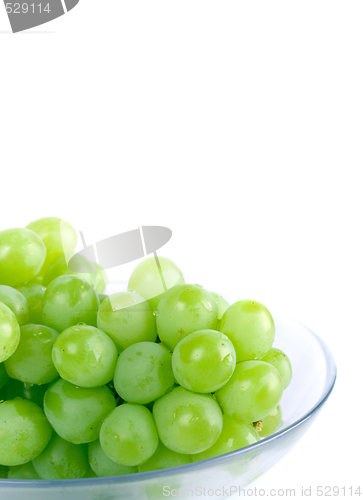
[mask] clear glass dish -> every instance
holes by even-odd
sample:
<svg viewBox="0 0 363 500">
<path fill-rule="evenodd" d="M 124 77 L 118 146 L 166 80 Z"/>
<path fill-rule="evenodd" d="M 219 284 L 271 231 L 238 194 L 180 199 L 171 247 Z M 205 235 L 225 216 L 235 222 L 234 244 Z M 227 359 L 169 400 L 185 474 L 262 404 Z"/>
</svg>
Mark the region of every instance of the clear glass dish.
<svg viewBox="0 0 363 500">
<path fill-rule="evenodd" d="M 115 477 L 67 480 L 43 481 L 12 480 L 0 479 L 0 500 L 95 500 L 158 499 L 178 497 L 184 492 L 185 497 L 203 496 L 203 488 L 205 488 L 205 496 L 209 498 L 231 498 L 231 492 L 235 492 L 239 488 L 247 488 L 248 485 L 278 462 L 292 448 L 308 429 L 313 422 L 332 391 L 336 377 L 336 368 L 334 360 L 327 346 L 308 328 L 299 322 L 288 317 L 274 314 L 276 326 L 276 339 L 274 345 L 287 353 L 291 361 L 293 369 L 293 378 L 291 384 L 284 393 L 281 403 L 283 421 L 281 427 L 275 434 L 248 447 L 213 459 L 169 469 Z"/>
</svg>

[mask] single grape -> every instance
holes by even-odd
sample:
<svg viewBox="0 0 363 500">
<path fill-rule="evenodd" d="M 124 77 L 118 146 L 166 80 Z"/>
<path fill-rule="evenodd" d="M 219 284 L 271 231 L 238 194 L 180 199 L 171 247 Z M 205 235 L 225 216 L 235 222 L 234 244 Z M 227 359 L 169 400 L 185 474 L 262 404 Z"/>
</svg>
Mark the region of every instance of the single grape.
<svg viewBox="0 0 363 500">
<path fill-rule="evenodd" d="M 29 323 L 38 324 L 42 324 L 43 319 L 42 310 L 42 303 L 44 295 L 46 288 L 40 285 L 32 283 L 25 283 L 16 287 L 18 291 L 22 293 L 27 300 L 29 308 Z"/>
<path fill-rule="evenodd" d="M 157 307 L 159 302 L 165 291 L 177 285 L 185 283 L 182 273 L 175 263 L 165 257 L 158 257 L 160 268 L 155 257 L 149 257 L 139 263 L 133 272 L 129 280 L 128 289 L 135 291 L 147 300 L 154 311 Z"/>
<path fill-rule="evenodd" d="M 24 383 L 18 380 L 10 379 L 4 388 L 5 400 L 12 400 L 19 397 L 37 404 L 37 405 L 43 409 L 43 402 L 45 393 L 48 387 L 48 384 L 41 385 Z"/>
<path fill-rule="evenodd" d="M 219 321 L 222 317 L 224 313 L 230 305 L 225 298 L 218 294 L 214 292 L 210 292 L 214 298 L 217 304 L 218 308 L 218 319 Z"/>
<path fill-rule="evenodd" d="M 276 432 L 276 431 L 280 426 L 282 419 L 282 415 L 281 411 L 280 406 L 277 406 L 268 416 L 263 419 L 262 420 L 262 429 L 258 432 L 261 437 L 267 437 L 271 435 Z"/>
<path fill-rule="evenodd" d="M 39 274 L 43 276 L 48 267 L 59 257 L 72 254 L 76 246 L 77 240 L 77 234 L 73 226 L 66 221 L 56 217 L 48 217 L 44 218 L 38 219 L 28 224 L 27 228 L 35 232 L 44 242 L 47 252 L 46 258 L 42 268 Z"/>
<path fill-rule="evenodd" d="M 190 455 L 178 453 L 169 449 L 165 447 L 160 440 L 156 451 L 152 457 L 148 461 L 143 464 L 139 465 L 139 472 L 144 472 L 148 471 L 165 469 L 182 465 L 188 464 L 192 462 Z"/>
<path fill-rule="evenodd" d="M 102 422 L 107 415 L 115 408 L 116 402 L 111 390 L 106 386 L 94 388 L 84 388 L 76 386 L 62 379 L 60 379 L 49 387 L 45 394 L 44 401 L 44 411 L 51 425 L 58 435 L 70 442 L 77 444 L 92 442 L 98 438 Z"/>
<path fill-rule="evenodd" d="M 123 475 L 137 473 L 139 469 L 135 466 L 128 466 L 120 465 L 115 462 L 108 457 L 103 451 L 100 444 L 99 440 L 93 442 L 88 445 L 88 456 L 90 465 L 92 469 L 98 477 L 102 477 Z"/>
<path fill-rule="evenodd" d="M 30 324 L 21 327 L 20 332 L 20 342 L 14 354 L 4 362 L 7 373 L 10 377 L 29 384 L 46 384 L 58 377 L 58 373 L 52 361 L 52 351 L 53 345 L 58 336 L 58 332 L 51 328 L 41 325 Z"/>
<path fill-rule="evenodd" d="M 53 350 L 53 361 L 55 366 L 62 378 L 81 387 L 98 387 L 107 384 L 112 380 L 118 356 L 118 352 L 116 346 L 109 336 L 100 330 L 94 327 L 86 325 L 77 325 L 69 328 L 62 332 L 54 343 Z"/>
<path fill-rule="evenodd" d="M 126 466 L 136 466 L 145 462 L 155 453 L 158 443 L 158 436 L 152 416 L 149 410 L 143 406 L 131 404 L 123 404 L 115 409 L 111 414 L 107 416 L 102 425 L 100 433 L 100 442 L 103 452 L 111 459 L 118 464 Z"/>
<path fill-rule="evenodd" d="M 242 448 L 250 445 L 260 440 L 259 435 L 253 426 L 249 424 L 245 424 L 232 418 L 227 415 L 223 415 L 223 429 L 221 434 L 216 443 L 205 451 L 191 456 L 193 462 L 204 460 L 225 454 Z"/>
<path fill-rule="evenodd" d="M 82 278 L 74 275 L 62 276 L 55 279 L 48 287 L 44 295 L 43 304 L 43 324 L 50 327 L 60 332 L 71 326 L 81 323 L 81 322 L 91 326 L 97 326 L 97 313 L 99 305 L 99 301 L 98 296 L 92 285 Z"/>
<path fill-rule="evenodd" d="M 28 463 L 22 465 L 10 467 L 8 473 L 8 479 L 15 480 L 31 480 L 35 479 L 39 480 L 40 478 L 36 471 L 35 470 L 32 462 L 28 462 Z"/>
<path fill-rule="evenodd" d="M 274 366 L 279 372 L 282 379 L 284 391 L 288 387 L 292 379 L 292 370 L 290 361 L 286 354 L 282 351 L 276 348 L 271 348 L 267 353 L 262 359 L 262 361 L 266 362 Z"/>
<path fill-rule="evenodd" d="M 169 349 L 173 350 L 180 341 L 192 332 L 205 329 L 209 329 L 216 330 L 218 322 L 218 307 L 211 293 L 204 289 L 195 285 L 183 284 L 174 287 L 167 291 L 160 300 L 157 310 L 156 322 L 157 326 L 157 331 L 160 339 Z"/>
<path fill-rule="evenodd" d="M 20 328 L 15 315 L 6 305 L 0 302 L 0 363 L 8 359 L 15 351 L 20 341 Z"/>
<path fill-rule="evenodd" d="M 8 376 L 3 363 L 0 363 L 0 389 L 1 389 L 7 384 L 9 380 L 9 376 Z"/>
<path fill-rule="evenodd" d="M 98 295 L 100 303 L 101 305 L 102 303 L 108 296 L 109 295 L 105 294 L 99 293 Z"/>
<path fill-rule="evenodd" d="M 236 364 L 236 354 L 232 342 L 223 334 L 217 331 L 211 330 L 200 330 L 190 334 L 178 343 L 172 356 L 172 364 L 174 375 L 178 383 L 183 387 L 188 390 L 200 393 L 209 393 L 214 392 L 222 387 L 232 377 Z"/>
<path fill-rule="evenodd" d="M 171 364 L 171 354 L 164 346 L 151 342 L 141 342 L 128 347 L 121 353 L 117 362 L 114 378 L 114 385 L 117 392 L 123 399 L 130 403 L 146 404 L 151 402 L 162 396 L 166 391 L 172 387 L 175 381 Z"/>
<path fill-rule="evenodd" d="M 0 231 L 0 284 L 4 285 L 13 286 L 32 280 L 39 272 L 42 267 L 46 257 L 46 249 L 44 243 L 38 235 L 29 229 L 18 228 L 14 228 Z"/>
<path fill-rule="evenodd" d="M 95 264 L 91 262 L 85 257 L 80 254 L 76 257 L 79 268 L 82 269 L 82 272 L 75 272 L 68 268 L 67 261 L 63 255 L 59 257 L 46 269 L 42 282 L 43 286 L 48 287 L 50 283 L 60 276 L 73 275 L 78 276 L 84 279 L 90 283 L 94 286 L 96 282 L 97 278 L 97 269 Z"/>
<path fill-rule="evenodd" d="M 21 465 L 32 460 L 42 452 L 49 442 L 52 432 L 51 428 L 42 410 L 34 403 L 17 398 L 17 399 L 4 402 L 0 404 L 0 465 L 12 466 Z"/>
<path fill-rule="evenodd" d="M 275 327 L 273 319 L 270 313 L 266 307 L 257 301 L 245 300 L 241 300 L 228 307 L 221 319 L 219 325 L 218 330 L 224 333 L 232 342 L 236 350 L 237 358 L 237 362 L 257 359 L 261 359 L 268 351 L 271 347 L 275 336 Z"/>
<path fill-rule="evenodd" d="M 215 394 L 217 400 L 221 406 L 224 413 L 232 417 L 247 423 L 251 423 L 265 418 L 278 404 L 282 396 L 283 390 L 282 381 L 278 371 L 270 364 L 260 361 L 245 361 L 237 364 L 233 375 L 229 381 L 219 390 Z"/>
<path fill-rule="evenodd" d="M 135 292 L 120 292 L 111 295 L 104 300 L 99 309 L 97 321 L 97 326 L 111 337 L 120 352 L 132 345 L 136 343 L 145 341 L 154 342 L 157 336 L 155 322 L 155 318 L 148 302 Z"/>
<path fill-rule="evenodd" d="M 97 271 L 95 286 L 95 288 L 98 294 L 103 294 L 105 290 L 108 283 L 107 275 L 104 269 L 98 263 L 94 263 L 95 266 Z"/>
<path fill-rule="evenodd" d="M 88 471 L 89 465 L 87 455 L 87 445 L 76 445 L 63 439 L 54 433 L 47 447 L 33 462 L 34 468 L 41 479 L 51 480 L 83 478 Z"/>
<path fill-rule="evenodd" d="M 217 402 L 210 395 L 198 394 L 188 391 L 181 387 L 177 387 L 172 391 L 159 399 L 154 403 L 153 414 L 160 439 L 166 447 L 178 453 L 187 454 L 199 453 L 209 448 L 216 442 L 220 435 L 222 430 L 222 412 Z"/>
<path fill-rule="evenodd" d="M 9 286 L 0 285 L 0 301 L 9 307 L 15 315 L 20 327 L 24 325 L 29 322 L 29 306 L 27 301 L 25 297 L 21 292 L 16 289 Z"/>
</svg>

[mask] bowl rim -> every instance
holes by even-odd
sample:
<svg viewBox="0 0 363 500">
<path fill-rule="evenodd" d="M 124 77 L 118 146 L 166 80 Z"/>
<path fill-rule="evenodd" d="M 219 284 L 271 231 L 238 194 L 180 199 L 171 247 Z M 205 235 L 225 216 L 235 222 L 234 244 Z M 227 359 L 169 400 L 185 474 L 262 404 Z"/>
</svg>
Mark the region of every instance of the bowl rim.
<svg viewBox="0 0 363 500">
<path fill-rule="evenodd" d="M 327 344 L 310 328 L 300 321 L 287 315 L 281 315 L 277 314 L 276 318 L 291 320 L 301 326 L 313 336 L 320 346 L 324 354 L 325 360 L 327 364 L 326 377 L 326 386 L 321 396 L 315 405 L 305 414 L 287 427 L 261 440 L 246 447 L 215 457 L 200 461 L 164 469 L 114 476 L 70 479 L 52 480 L 41 480 L 33 479 L 27 480 L 0 478 L 0 492 L 2 487 L 23 489 L 28 488 L 36 489 L 83 487 L 90 484 L 95 486 L 100 486 L 110 484 L 118 484 L 134 482 L 141 482 L 150 479 L 158 479 L 178 473 L 187 472 L 191 470 L 201 470 L 213 465 L 227 461 L 236 457 L 240 457 L 269 443 L 277 440 L 303 424 L 318 413 L 329 397 L 335 385 L 337 374 L 337 367 L 333 356 Z"/>
</svg>

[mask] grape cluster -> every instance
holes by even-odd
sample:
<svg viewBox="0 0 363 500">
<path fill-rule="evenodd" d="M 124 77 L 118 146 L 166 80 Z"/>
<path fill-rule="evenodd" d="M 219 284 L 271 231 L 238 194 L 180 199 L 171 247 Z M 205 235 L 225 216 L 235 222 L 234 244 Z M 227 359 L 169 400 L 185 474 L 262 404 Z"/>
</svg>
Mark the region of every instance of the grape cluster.
<svg viewBox="0 0 363 500">
<path fill-rule="evenodd" d="M 272 346 L 275 335 L 274 321 L 268 309 L 257 301 L 239 300 L 231 305 L 221 296 L 198 285 L 186 284 L 179 268 L 168 258 L 147 258 L 136 267 L 130 278 L 127 291 L 105 295 L 106 275 L 100 266 L 86 261 L 82 268 L 90 272 L 74 274 L 68 269 L 67 262 L 74 253 L 77 240 L 76 232 L 70 224 L 58 218 L 44 218 L 33 222 L 26 227 L 0 231 L 0 476 L 12 479 L 64 479 L 120 475 L 173 467 L 214 457 L 245 447 L 275 432 L 281 422 L 280 400 L 292 377 L 291 366 L 286 354 Z"/>
</svg>

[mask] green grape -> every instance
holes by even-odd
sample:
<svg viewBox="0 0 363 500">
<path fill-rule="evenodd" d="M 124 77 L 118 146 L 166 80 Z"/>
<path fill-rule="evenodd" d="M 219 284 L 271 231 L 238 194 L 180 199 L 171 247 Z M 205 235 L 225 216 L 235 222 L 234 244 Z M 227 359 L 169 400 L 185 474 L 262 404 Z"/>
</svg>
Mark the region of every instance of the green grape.
<svg viewBox="0 0 363 500">
<path fill-rule="evenodd" d="M 21 292 L 16 289 L 9 286 L 0 285 L 0 301 L 9 307 L 15 315 L 18 322 L 19 326 L 25 325 L 29 320 L 29 306 L 27 301 L 25 297 Z"/>
<path fill-rule="evenodd" d="M 89 465 L 87 455 L 87 445 L 77 445 L 69 442 L 54 433 L 47 447 L 33 462 L 35 470 L 41 479 L 52 480 L 83 478 L 88 471 Z"/>
<path fill-rule="evenodd" d="M 85 270 L 84 272 L 75 272 L 68 268 L 68 266 L 64 256 L 60 256 L 46 271 L 43 280 L 42 284 L 47 287 L 57 278 L 61 276 L 72 275 L 78 276 L 88 281 L 93 286 L 95 285 L 97 278 L 97 270 L 95 264 L 90 262 L 88 259 L 80 254 L 78 254 L 76 258 L 80 269 Z"/>
<path fill-rule="evenodd" d="M 43 402 L 45 393 L 48 387 L 48 384 L 41 385 L 24 383 L 20 381 L 11 378 L 4 388 L 4 394 L 6 400 L 12 400 L 18 397 L 35 403 L 43 409 Z"/>
<path fill-rule="evenodd" d="M 58 332 L 51 328 L 40 325 L 29 324 L 21 327 L 20 332 L 20 342 L 15 352 L 10 358 L 5 361 L 5 367 L 8 374 L 11 378 L 16 379 L 29 384 L 46 384 L 54 380 L 59 375 L 52 361 L 52 350 L 54 342 L 58 336 Z"/>
<path fill-rule="evenodd" d="M 130 403 L 146 404 L 151 402 L 162 396 L 166 391 L 172 387 L 175 381 L 171 364 L 171 354 L 164 346 L 151 342 L 141 342 L 128 347 L 121 353 L 117 362 L 114 378 L 114 385 L 117 392 L 123 399 Z"/>
<path fill-rule="evenodd" d="M 286 354 L 282 351 L 276 348 L 271 348 L 267 353 L 262 359 L 262 361 L 266 362 L 274 366 L 279 372 L 282 379 L 284 391 L 288 387 L 292 379 L 292 370 L 290 361 Z"/>
<path fill-rule="evenodd" d="M 32 280 L 39 272 L 42 267 L 46 257 L 46 249 L 44 243 L 38 235 L 29 229 L 18 228 L 9 229 L 0 232 L 0 284 L 4 285 L 13 286 Z"/>
<path fill-rule="evenodd" d="M 99 305 L 99 301 L 98 296 L 92 285 L 82 278 L 74 275 L 62 276 L 55 279 L 48 287 L 44 295 L 43 304 L 43 324 L 50 327 L 60 332 L 71 326 L 81 323 L 87 324 L 91 326 L 97 326 L 97 313 Z"/>
<path fill-rule="evenodd" d="M 216 442 L 220 435 L 222 430 L 222 412 L 218 404 L 213 397 L 209 395 L 192 393 L 181 387 L 177 387 L 172 391 L 159 399 L 154 404 L 153 413 L 157 429 L 161 440 L 166 447 L 178 453 L 187 454 L 199 453 L 209 448 Z"/>
<path fill-rule="evenodd" d="M 218 308 L 218 319 L 219 321 L 222 317 L 224 313 L 230 305 L 224 297 L 214 292 L 210 292 L 214 298 L 217 304 Z"/>
<path fill-rule="evenodd" d="M 47 252 L 46 258 L 43 266 L 39 274 L 43 277 L 45 272 L 48 268 L 58 257 L 66 255 L 69 256 L 75 249 L 77 241 L 77 234 L 73 226 L 64 220 L 56 217 L 46 217 L 34 221 L 28 224 L 27 228 L 35 232 L 44 242 Z"/>
<path fill-rule="evenodd" d="M 9 376 L 8 376 L 3 363 L 0 363 L 0 389 L 1 389 L 6 385 L 9 380 Z"/>
<path fill-rule="evenodd" d="M 7 467 L 0 465 L 0 479 L 6 479 L 8 476 L 8 467 Z"/>
<path fill-rule="evenodd" d="M 96 281 L 94 286 L 98 294 L 103 294 L 106 288 L 108 282 L 107 275 L 104 269 L 98 263 L 94 263 L 95 266 L 97 270 Z"/>
<path fill-rule="evenodd" d="M 222 433 L 214 445 L 203 452 L 191 456 L 193 462 L 204 460 L 218 456 L 243 448 L 259 441 L 260 439 L 258 433 L 252 425 L 243 423 L 232 418 L 227 415 L 223 415 L 223 428 Z"/>
<path fill-rule="evenodd" d="M 104 300 L 99 309 L 97 321 L 97 326 L 111 337 L 120 352 L 130 346 L 136 343 L 145 341 L 154 342 L 157 336 L 155 322 L 155 318 L 149 304 L 139 295 L 135 292 L 120 292 L 111 295 Z"/>
<path fill-rule="evenodd" d="M 182 273 L 175 263 L 165 257 L 157 257 L 161 268 L 159 268 L 155 257 L 148 257 L 136 266 L 129 280 L 128 286 L 128 290 L 135 291 L 147 300 L 154 311 L 157 307 L 159 302 L 165 291 L 177 285 L 185 283 Z"/>
<path fill-rule="evenodd" d="M 76 386 L 62 379 L 61 379 L 49 387 L 45 394 L 44 401 L 44 411 L 51 425 L 58 435 L 70 442 L 77 444 L 92 442 L 98 438 L 101 425 L 103 420 L 116 406 L 116 402 L 111 390 L 106 386 L 95 388 L 84 388 Z"/>
<path fill-rule="evenodd" d="M 169 449 L 164 446 L 162 442 L 159 442 L 157 450 L 154 454 L 148 461 L 143 464 L 139 465 L 139 472 L 144 472 L 148 471 L 165 469 L 178 466 L 189 464 L 192 460 L 190 455 L 178 453 Z"/>
<path fill-rule="evenodd" d="M 20 341 L 20 328 L 15 315 L 11 310 L 11 309 L 1 302 L 0 303 L 0 363 L 8 359 L 15 351 Z"/>
<path fill-rule="evenodd" d="M 109 458 L 103 451 L 100 444 L 99 440 L 93 442 L 88 445 L 88 455 L 89 461 L 91 468 L 98 477 L 103 477 L 123 475 L 137 473 L 139 469 L 135 466 L 126 466 L 118 464 Z"/>
<path fill-rule="evenodd" d="M 100 293 L 102 294 L 99 293 L 98 295 L 100 303 L 101 305 L 102 303 L 108 296 L 109 295 L 105 294 Z"/>
<path fill-rule="evenodd" d="M 22 465 L 10 467 L 8 473 L 8 479 L 15 480 L 32 480 L 36 479 L 39 480 L 40 478 L 36 471 L 35 470 L 32 462 L 28 462 L 28 463 Z"/>
<path fill-rule="evenodd" d="M 270 364 L 260 361 L 245 361 L 237 364 L 233 376 L 215 395 L 225 414 L 242 421 L 248 423 L 254 422 L 264 418 L 277 406 L 282 396 L 283 390 L 282 381 L 278 371 Z"/>
<path fill-rule="evenodd" d="M 108 383 L 112 380 L 118 356 L 118 352 L 116 346 L 109 336 L 102 331 L 94 327 L 86 325 L 77 325 L 69 328 L 62 332 L 54 343 L 53 350 L 53 362 L 61 377 L 66 380 L 81 387 L 96 387 L 104 385 Z"/>
<path fill-rule="evenodd" d="M 42 303 L 44 295 L 46 288 L 40 285 L 32 283 L 25 283 L 16 287 L 18 291 L 22 293 L 27 300 L 29 308 L 29 323 L 38 324 L 42 324 L 43 319 L 42 312 Z"/>
<path fill-rule="evenodd" d="M 52 431 L 50 426 L 42 410 L 34 403 L 17 398 L 17 399 L 0 403 L 0 465 L 12 466 L 21 465 L 32 460 L 40 454 L 47 445 L 50 439 Z"/>
<path fill-rule="evenodd" d="M 236 364 L 236 354 L 232 342 L 223 334 L 217 331 L 209 330 L 202 330 L 191 333 L 177 344 L 172 357 L 172 364 L 174 375 L 178 383 L 183 387 L 188 390 L 200 393 L 207 393 L 214 392 L 222 387 L 232 377 Z"/>
<path fill-rule="evenodd" d="M 276 432 L 276 431 L 280 426 L 282 419 L 282 415 L 281 411 L 280 406 L 277 406 L 268 416 L 263 419 L 262 420 L 262 429 L 258 432 L 261 437 L 267 437 L 271 435 Z"/>
<path fill-rule="evenodd" d="M 158 334 L 160 339 L 169 349 L 173 350 L 180 341 L 192 332 L 205 329 L 209 329 L 216 330 L 218 322 L 218 307 L 211 293 L 197 285 L 182 284 L 172 288 L 165 293 L 159 303 L 157 310 L 157 316 L 156 321 Z"/>
<path fill-rule="evenodd" d="M 241 300 L 228 307 L 221 319 L 219 325 L 218 330 L 224 333 L 232 342 L 236 350 L 237 358 L 237 362 L 257 359 L 261 359 L 268 351 L 271 347 L 275 336 L 275 327 L 273 319 L 270 313 L 266 307 L 257 301 L 245 300 Z"/>
<path fill-rule="evenodd" d="M 111 414 L 107 416 L 102 425 L 100 433 L 100 442 L 103 452 L 112 460 L 120 465 L 129 466 L 136 466 L 145 462 L 155 453 L 158 443 L 158 436 L 152 416 L 149 410 L 143 406 L 131 404 L 123 404 L 115 409 Z"/>
</svg>

